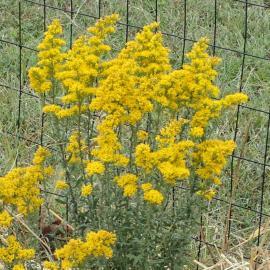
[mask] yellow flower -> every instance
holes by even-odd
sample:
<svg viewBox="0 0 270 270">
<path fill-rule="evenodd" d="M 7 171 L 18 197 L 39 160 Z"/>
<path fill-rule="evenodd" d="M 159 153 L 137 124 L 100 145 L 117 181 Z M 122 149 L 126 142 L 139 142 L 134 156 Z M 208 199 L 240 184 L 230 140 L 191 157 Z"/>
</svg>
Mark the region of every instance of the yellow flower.
<svg viewBox="0 0 270 270">
<path fill-rule="evenodd" d="M 80 137 L 78 132 L 74 132 L 70 135 L 69 140 L 69 141 L 66 147 L 66 152 L 70 154 L 69 161 L 67 161 L 71 164 L 76 164 L 81 162 L 81 155 L 86 152 L 85 151 L 87 148 L 85 141 Z"/>
<path fill-rule="evenodd" d="M 217 177 L 212 179 L 213 183 L 217 185 L 221 185 L 222 183 L 220 178 Z"/>
<path fill-rule="evenodd" d="M 116 234 L 103 230 L 96 232 L 89 232 L 86 236 L 86 240 L 84 241 L 77 239 L 72 239 L 63 247 L 55 251 L 55 255 L 57 259 L 61 260 L 61 264 L 63 269 L 67 269 L 76 267 L 85 262 L 87 258 L 96 257 L 100 257 L 111 258 L 113 253 L 112 248 L 116 241 Z M 58 268 L 51 267 L 50 269 L 54 270 Z"/>
<path fill-rule="evenodd" d="M 55 20 L 48 26 L 48 30 L 45 34 L 43 41 L 39 44 L 38 48 L 39 52 L 38 55 L 39 61 L 36 67 L 32 67 L 29 71 L 30 86 L 38 93 L 42 94 L 51 91 L 53 84 L 53 77 L 59 68 L 60 64 L 63 59 L 63 54 L 61 51 L 61 49 L 65 44 L 64 40 L 60 39 L 58 35 L 61 35 L 63 31 L 59 20 Z"/>
<path fill-rule="evenodd" d="M 41 146 L 39 146 L 39 147 L 35 153 L 34 155 L 33 162 L 34 165 L 42 165 L 46 159 L 47 158 L 51 155 L 49 151 L 45 148 Z"/>
<path fill-rule="evenodd" d="M 87 163 L 86 169 L 85 169 L 88 176 L 91 176 L 95 174 L 103 174 L 105 170 L 105 166 L 101 162 L 97 161 L 91 161 Z"/>
<path fill-rule="evenodd" d="M 56 188 L 60 190 L 65 190 L 69 188 L 69 186 L 67 182 L 63 180 L 58 180 L 55 185 Z"/>
<path fill-rule="evenodd" d="M 44 167 L 43 162 L 44 164 L 45 159 L 49 156 L 49 152 L 44 148 L 40 147 L 34 156 L 33 162 L 36 164 L 25 167 L 18 167 L 11 170 L 7 174 L 0 178 L 0 198 L 5 204 L 15 206 L 18 212 L 26 215 L 34 211 L 39 208 L 43 201 L 43 200 L 40 196 L 40 183 L 45 180 L 50 176 L 53 171 L 52 167 Z"/>
<path fill-rule="evenodd" d="M 11 224 L 13 219 L 11 215 L 5 210 L 1 212 L 0 213 L 0 227 L 6 227 L 6 228 L 10 227 Z"/>
<path fill-rule="evenodd" d="M 11 269 L 14 270 L 24 270 L 27 268 L 23 267 L 25 266 L 21 264 L 18 264 L 14 265 L 15 266 Z"/>
<path fill-rule="evenodd" d="M 162 75 L 159 81 L 155 86 L 156 95 L 155 96 L 155 100 L 164 106 L 176 111 L 184 107 L 194 112 L 190 124 L 190 135 L 194 137 L 201 137 L 205 134 L 204 130 L 211 119 L 219 117 L 221 110 L 230 106 L 239 104 L 247 101 L 247 96 L 243 94 L 238 94 L 230 95 L 220 100 L 215 100 L 219 97 L 220 89 L 213 83 L 218 74 L 214 67 L 220 62 L 219 58 L 210 56 L 207 52 L 208 46 L 208 38 L 202 38 L 194 44 L 192 50 L 186 55 L 190 59 L 190 63 L 184 64 L 182 68 Z"/>
<path fill-rule="evenodd" d="M 172 144 L 176 142 L 177 136 L 178 134 L 179 136 L 183 125 L 188 122 L 186 119 L 181 119 L 175 120 L 177 119 L 172 119 L 165 127 L 160 130 L 160 136 L 159 134 L 156 138 L 157 143 L 158 142 L 160 147 L 164 147 Z"/>
<path fill-rule="evenodd" d="M 88 196 L 92 193 L 93 187 L 91 184 L 87 184 L 87 185 L 82 186 L 81 190 L 81 194 L 83 197 L 87 197 Z"/>
<path fill-rule="evenodd" d="M 153 23 L 144 27 L 142 31 L 136 35 L 135 40 L 128 42 L 126 46 L 119 54 L 116 58 L 106 63 L 104 73 L 105 79 L 101 81 L 99 86 L 96 91 L 96 97 L 92 101 L 90 105 L 90 109 L 95 110 L 101 110 L 118 118 L 120 123 L 127 123 L 134 124 L 140 120 L 146 112 L 152 111 L 153 107 L 151 99 L 154 95 L 153 87 L 160 76 L 171 68 L 169 63 L 168 54 L 168 49 L 163 46 L 161 33 L 156 31 L 158 27 L 158 23 Z"/>
<path fill-rule="evenodd" d="M 149 133 L 144 130 L 139 130 L 137 133 L 137 137 L 139 141 L 145 141 L 148 137 Z"/>
<path fill-rule="evenodd" d="M 190 134 L 191 136 L 196 137 L 202 137 L 204 134 L 204 129 L 201 127 L 193 127 L 192 129 L 191 127 Z"/>
<path fill-rule="evenodd" d="M 44 113 L 48 113 L 57 114 L 61 109 L 62 108 L 58 105 L 52 104 L 48 105 L 46 105 L 43 107 L 43 111 Z"/>
<path fill-rule="evenodd" d="M 150 146 L 147 144 L 140 144 L 136 146 L 135 155 L 135 161 L 136 165 L 142 168 L 147 172 L 149 172 L 156 166 L 157 162 L 157 160 L 151 151 Z"/>
<path fill-rule="evenodd" d="M 169 162 L 161 162 L 158 166 L 158 168 L 164 178 L 164 179 L 167 183 L 174 184 L 177 179 L 186 179 L 189 177 L 190 173 L 188 168 L 180 166 L 180 163 L 178 166 L 173 164 Z"/>
<path fill-rule="evenodd" d="M 151 183 L 145 183 L 141 185 L 141 189 L 145 192 L 151 190 L 153 186 L 152 185 Z"/>
<path fill-rule="evenodd" d="M 225 96 L 222 100 L 222 103 L 224 107 L 229 107 L 231 106 L 236 105 L 247 102 L 248 100 L 248 99 L 247 95 L 246 95 L 242 93 L 236 93 L 234 94 L 229 95 Z"/>
<path fill-rule="evenodd" d="M 137 185 L 129 184 L 128 184 L 123 187 L 124 191 L 123 195 L 126 197 L 131 197 L 135 195 L 137 191 L 138 187 L 137 189 Z"/>
<path fill-rule="evenodd" d="M 97 21 L 94 27 L 89 28 L 88 30 L 91 35 L 83 35 L 74 41 L 72 48 L 66 53 L 55 70 L 54 77 L 56 79 L 60 82 L 64 90 L 59 97 L 60 101 L 65 105 L 60 109 L 59 107 L 51 108 L 51 111 L 60 119 L 72 117 L 88 110 L 89 104 L 89 98 L 91 98 L 95 92 L 95 88 L 92 87 L 101 72 L 101 67 L 103 60 L 101 56 L 110 50 L 110 46 L 104 43 L 107 36 L 115 31 L 115 25 L 119 16 L 115 14 L 112 15 L 104 17 Z"/>
<path fill-rule="evenodd" d="M 175 184 L 175 181 L 188 178 L 190 174 L 189 170 L 186 164 L 186 160 L 189 155 L 189 152 L 195 144 L 191 141 L 184 141 L 174 142 L 175 139 L 173 134 L 172 138 L 158 138 L 162 141 L 161 148 L 153 152 L 151 152 L 149 145 L 145 144 L 141 144 L 137 145 L 135 153 L 135 161 L 136 165 L 140 167 L 146 171 L 146 173 L 150 173 L 154 168 L 158 169 L 162 175 L 165 181 L 170 184 Z M 164 146 L 163 143 L 167 145 L 169 146 Z M 165 136 L 165 129 L 163 133 Z"/>
<path fill-rule="evenodd" d="M 11 235 L 13 236 L 8 236 L 6 240 L 7 244 L 7 246 L 5 247 L 1 247 L 0 250 L 0 261 L 1 261 L 7 264 L 11 264 L 16 261 L 17 262 L 22 261 L 26 261 L 32 259 L 35 255 L 35 251 L 32 249 L 23 249 L 22 245 L 17 241 L 15 236 Z"/>
<path fill-rule="evenodd" d="M 127 165 L 129 160 L 125 156 L 120 153 L 120 151 L 122 147 L 118 139 L 117 133 L 114 131 L 115 127 L 119 123 L 117 118 L 110 116 L 111 117 L 107 117 L 99 124 L 97 128 L 99 133 L 95 140 L 98 146 L 94 149 L 91 152 L 92 155 L 101 161 L 105 163 L 113 163 L 118 166 L 125 166 Z"/>
<path fill-rule="evenodd" d="M 163 202 L 164 198 L 162 194 L 162 192 L 161 194 L 158 190 L 152 189 L 145 191 L 144 194 L 144 200 L 152 204 L 156 204 L 159 205 Z"/>
<path fill-rule="evenodd" d="M 59 270 L 59 268 L 56 262 L 53 262 L 45 261 L 43 265 L 44 266 L 44 270 Z"/>
<path fill-rule="evenodd" d="M 123 189 L 124 193 L 124 196 L 129 197 L 131 197 L 135 195 L 137 191 L 137 184 L 138 178 L 136 175 L 129 173 L 119 176 L 115 177 L 115 181 L 116 181 L 118 186 Z"/>
<path fill-rule="evenodd" d="M 100 257 L 111 258 L 113 254 L 113 251 L 111 247 L 115 244 L 117 237 L 116 239 L 116 234 L 103 230 L 101 230 L 97 232 L 89 232 L 86 236 L 86 240 L 85 245 L 88 253 L 95 257 Z"/>
<path fill-rule="evenodd" d="M 209 201 L 211 201 L 216 194 L 216 191 L 213 189 L 208 189 L 210 190 L 205 190 L 197 191 L 196 194 L 200 196 Z"/>
<path fill-rule="evenodd" d="M 82 263 L 86 258 L 88 255 L 87 249 L 86 248 L 84 242 L 79 239 L 71 239 L 65 246 L 61 248 L 56 250 L 54 254 L 58 258 L 56 259 L 61 259 L 61 264 L 63 269 L 66 269 L 75 267 Z"/>
<path fill-rule="evenodd" d="M 236 146 L 234 142 L 230 140 L 229 141 L 213 140 L 206 140 L 201 143 L 196 145 L 195 150 L 193 154 L 193 165 L 196 166 L 196 173 L 201 179 L 205 180 L 209 180 L 216 184 L 220 184 L 220 180 L 217 180 L 221 174 L 224 167 L 226 165 L 228 156 L 231 155 Z"/>
</svg>

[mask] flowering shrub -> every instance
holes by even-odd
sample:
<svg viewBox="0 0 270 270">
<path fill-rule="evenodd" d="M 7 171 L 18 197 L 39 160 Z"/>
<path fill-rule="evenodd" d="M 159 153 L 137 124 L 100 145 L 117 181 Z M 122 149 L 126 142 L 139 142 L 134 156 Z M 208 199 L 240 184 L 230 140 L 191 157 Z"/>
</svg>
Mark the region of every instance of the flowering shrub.
<svg viewBox="0 0 270 270">
<path fill-rule="evenodd" d="M 106 42 L 106 38 L 115 31 L 118 15 L 114 14 L 101 19 L 83 35 L 76 39 L 71 50 L 66 50 L 60 22 L 54 19 L 38 48 L 38 64 L 29 70 L 30 86 L 42 98 L 42 110 L 46 114 L 58 151 L 53 153 L 40 147 L 35 154 L 32 166 L 16 168 L 0 179 L 0 198 L 3 202 L 3 210 L 0 214 L 0 226 L 11 233 L 12 219 L 11 213 L 22 214 L 25 218 L 45 202 L 40 195 L 40 186 L 55 187 L 63 195 L 68 197 L 70 213 L 68 221 L 74 228 L 67 243 L 49 252 L 55 256 L 48 256 L 44 264 L 45 269 L 178 269 L 185 263 L 192 233 L 196 232 L 198 217 L 207 201 L 211 201 L 221 184 L 221 176 L 228 158 L 236 146 L 233 141 L 211 138 L 208 126 L 209 121 L 219 117 L 225 109 L 247 101 L 247 96 L 241 93 L 233 94 L 220 98 L 220 89 L 213 83 L 217 75 L 216 66 L 221 60 L 207 54 L 208 40 L 202 37 L 187 55 L 189 62 L 174 70 L 169 61 L 169 49 L 164 46 L 158 23 L 147 24 L 114 58 L 109 57 L 111 48 Z M 15 248 L 10 248 L 11 242 L 17 243 L 13 236 L 9 236 L 0 252 L 0 260 L 13 269 L 25 269 L 22 261 L 34 258 L 34 252 L 23 249 L 19 244 L 12 244 Z M 175 197 L 175 188 L 180 185 L 188 189 L 181 197 Z M 4 251 L 12 255 L 12 259 L 3 258 Z M 59 175 L 59 166 L 64 173 Z"/>
</svg>

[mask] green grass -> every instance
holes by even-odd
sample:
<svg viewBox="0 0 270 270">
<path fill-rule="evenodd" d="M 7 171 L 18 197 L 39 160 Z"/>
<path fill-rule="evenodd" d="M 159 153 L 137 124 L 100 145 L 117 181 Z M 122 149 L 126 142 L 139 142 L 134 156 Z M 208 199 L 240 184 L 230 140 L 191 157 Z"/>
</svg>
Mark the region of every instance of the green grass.
<svg viewBox="0 0 270 270">
<path fill-rule="evenodd" d="M 218 1 L 216 47 L 216 54 L 223 59 L 222 63 L 219 67 L 219 77 L 217 82 L 220 87 L 222 95 L 239 91 L 240 86 L 241 68 L 243 57 L 242 53 L 244 45 L 244 23 L 245 13 L 244 4 L 236 1 Z M 18 155 L 20 164 L 28 164 L 35 147 L 31 142 L 17 139 L 6 132 L 16 134 L 17 130 L 18 109 L 19 97 L 16 91 L 0 86 L 0 98 L 1 102 L 0 115 L 0 174 L 4 174 L 8 170 L 15 165 L 15 159 Z M 268 115 L 262 112 L 258 112 L 240 107 L 237 143 L 239 147 L 236 151 L 236 156 L 242 155 L 248 159 L 263 163 L 266 144 L 266 138 Z M 247 105 L 260 110 L 269 111 L 270 97 L 270 61 L 249 56 L 246 56 L 243 76 L 242 91 L 249 95 L 250 99 Z M 260 203 L 263 166 L 245 161 L 239 163 L 235 160 L 234 164 L 235 180 L 238 184 L 235 194 L 235 203 L 260 211 Z M 246 49 L 246 53 L 264 58 L 270 58 L 269 42 L 270 38 L 270 9 L 248 6 L 248 25 Z M 187 4 L 187 39 L 192 40 L 205 36 L 209 37 L 213 43 L 214 23 L 214 0 L 201 1 L 189 0 Z M 21 0 L 22 10 L 22 44 L 27 47 L 35 48 L 42 38 L 43 30 L 43 7 Z M 158 18 L 163 32 L 183 37 L 184 25 L 184 1 L 176 0 L 159 0 L 158 5 Z M 20 135 L 30 140 L 40 142 L 40 122 L 39 101 L 35 98 L 22 93 L 21 106 Z M 204 217 L 204 232 L 206 241 L 222 246 L 226 232 L 224 225 L 229 205 L 215 200 L 209 208 L 209 214 Z M 8 85 L 15 88 L 19 88 L 19 48 L 13 45 L 0 42 L 0 84 Z M 236 245 L 248 238 L 258 227 L 259 215 L 250 211 L 234 207 L 233 211 L 230 244 Z M 0 38 L 11 42 L 18 43 L 18 1 L 10 1 L 0 0 Z M 155 16 L 155 0 L 131 0 L 129 8 L 130 13 L 129 20 L 130 25 L 142 26 L 154 20 Z M 233 138 L 236 116 L 236 110 L 223 114 L 218 130 L 209 129 L 209 133 L 220 137 Z M 172 64 L 177 68 L 181 65 L 182 57 L 183 39 L 168 35 L 164 35 L 165 44 L 171 49 Z M 22 52 L 22 89 L 26 92 L 31 92 L 28 85 L 27 70 L 34 64 L 36 59 L 35 53 L 23 47 Z M 116 12 L 120 14 L 122 22 L 126 23 L 126 1 L 122 0 L 102 1 L 101 15 Z M 47 24 L 54 18 L 60 18 L 64 26 L 66 39 L 70 33 L 70 15 L 58 10 L 46 8 Z M 73 16 L 73 39 L 96 20 L 76 13 Z M 81 13 L 93 16 L 98 16 L 98 1 L 77 1 L 74 5 L 74 9 L 79 9 Z M 110 40 L 115 54 L 125 44 L 126 26 L 120 25 L 119 30 Z M 263 209 L 264 213 L 269 213 L 270 207 L 270 178 L 269 167 L 266 167 L 265 199 Z M 219 195 L 223 200 L 228 200 L 230 187 L 230 166 L 224 174 L 224 184 Z M 48 5 L 69 9 L 68 1 L 60 0 L 46 0 Z M 251 247 L 256 245 L 256 239 L 248 242 L 242 246 L 248 256 Z M 202 255 L 206 261 L 211 261 L 208 249 L 203 244 Z M 139 30 L 134 27 L 129 27 L 129 40 Z M 50 130 L 45 129 L 44 142 L 50 142 Z M 270 4 L 269 1 L 253 0 L 257 4 Z M 192 42 L 186 41 L 186 52 L 190 49 Z M 248 140 L 244 142 L 245 134 L 248 134 Z M 267 164 L 270 164 L 270 157 L 268 153 Z M 220 47 L 234 50 L 228 52 Z M 35 2 L 44 3 L 41 0 Z"/>
</svg>

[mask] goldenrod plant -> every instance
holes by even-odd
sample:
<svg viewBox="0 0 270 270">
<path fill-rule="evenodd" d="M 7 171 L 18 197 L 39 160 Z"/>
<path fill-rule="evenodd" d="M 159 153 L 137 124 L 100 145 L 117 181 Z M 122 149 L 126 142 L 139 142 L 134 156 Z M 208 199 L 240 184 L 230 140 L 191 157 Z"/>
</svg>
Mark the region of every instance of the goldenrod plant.
<svg viewBox="0 0 270 270">
<path fill-rule="evenodd" d="M 209 39 L 201 38 L 187 54 L 188 62 L 178 69 L 174 69 L 170 63 L 169 49 L 164 46 L 159 24 L 155 22 L 146 26 L 113 58 L 110 53 L 111 48 L 106 41 L 107 37 L 116 31 L 116 24 L 119 19 L 117 13 L 100 19 L 87 33 L 77 38 L 71 49 L 67 50 L 63 38 L 63 30 L 59 20 L 52 22 L 38 48 L 38 63 L 29 70 L 30 86 L 42 99 L 42 110 L 47 116 L 46 120 L 54 137 L 56 151 L 50 152 L 43 147 L 38 148 L 33 160 L 33 164 L 28 167 L 15 168 L 1 178 L 0 198 L 3 202 L 3 210 L 0 215 L 0 226 L 11 234 L 12 218 L 9 213 L 19 213 L 27 220 L 28 216 L 46 202 L 46 196 L 41 197 L 40 187 L 54 188 L 69 199 L 69 222 L 74 228 L 66 243 L 58 246 L 43 262 L 44 269 L 67 269 L 183 269 L 183 265 L 192 262 L 187 254 L 193 254 L 190 249 L 191 236 L 198 231 L 200 215 L 222 186 L 221 176 L 228 159 L 237 145 L 232 141 L 212 137 L 208 124 L 212 120 L 220 117 L 224 110 L 247 101 L 247 96 L 243 92 L 220 97 L 220 90 L 214 81 L 218 74 L 215 68 L 221 60 L 207 53 Z M 27 269 L 27 260 L 34 259 L 34 251 L 26 249 L 10 234 L 0 251 L 0 259 L 11 269 Z M 4 252 L 10 253 L 13 259 L 4 259 Z M 185 192 L 178 192 L 179 187 L 185 188 Z"/>
</svg>

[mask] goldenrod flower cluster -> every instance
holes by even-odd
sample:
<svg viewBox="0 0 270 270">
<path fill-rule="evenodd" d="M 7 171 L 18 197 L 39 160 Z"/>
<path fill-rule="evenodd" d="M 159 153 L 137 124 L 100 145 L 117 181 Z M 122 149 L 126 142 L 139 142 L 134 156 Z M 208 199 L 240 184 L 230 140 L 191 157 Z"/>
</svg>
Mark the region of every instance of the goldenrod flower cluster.
<svg viewBox="0 0 270 270">
<path fill-rule="evenodd" d="M 26 269 L 23 264 L 18 264 L 14 265 L 15 266 L 11 269 L 14 270 L 26 270 Z"/>
<path fill-rule="evenodd" d="M 53 87 L 53 83 L 54 77 L 59 68 L 61 63 L 63 59 L 63 54 L 61 51 L 62 47 L 65 45 L 65 41 L 58 36 L 63 33 L 62 27 L 59 20 L 54 20 L 50 26 L 48 26 L 48 29 L 43 40 L 38 47 L 39 52 L 38 55 L 39 60 L 37 66 L 33 67 L 29 70 L 30 86 L 38 93 L 42 94 L 51 91 Z"/>
<path fill-rule="evenodd" d="M 14 267 L 12 269 L 18 270 L 21 269 L 25 269 L 22 263 L 25 261 L 32 259 L 35 255 L 35 251 L 32 249 L 24 249 L 20 243 L 17 240 L 15 236 L 12 235 L 7 237 L 6 242 L 6 246 L 4 247 L 0 247 L 0 261 L 1 261 L 7 265 L 12 266 Z"/>
<path fill-rule="evenodd" d="M 68 183 L 64 180 L 57 180 L 55 185 L 56 189 L 63 190 L 65 190 L 69 188 L 69 187 Z"/>
<path fill-rule="evenodd" d="M 141 120 L 144 114 L 153 110 L 153 104 L 151 101 L 154 95 L 153 88 L 159 77 L 165 72 L 170 69 L 168 54 L 168 49 L 162 45 L 162 37 L 161 33 L 154 33 L 158 26 L 157 22 L 144 27 L 142 32 L 137 34 L 134 41 L 128 42 L 123 50 L 119 54 L 116 58 L 106 63 L 104 73 L 105 78 L 100 83 L 95 92 L 95 96 L 90 105 L 90 109 L 95 110 L 100 110 L 108 114 L 98 128 L 99 135 L 96 139 L 98 143 L 98 149 L 93 151 L 93 155 L 106 162 L 113 162 L 117 165 L 126 165 L 128 161 L 127 157 L 118 153 L 122 150 L 115 131 L 120 125 L 129 124 L 133 125 Z"/>
<path fill-rule="evenodd" d="M 218 192 L 212 188 L 211 188 L 204 190 L 200 190 L 195 193 L 200 196 L 209 201 L 211 201 L 216 194 Z"/>
<path fill-rule="evenodd" d="M 110 50 L 110 46 L 104 43 L 107 36 L 115 31 L 115 24 L 118 19 L 118 14 L 113 14 L 98 21 L 95 26 L 88 29 L 90 35 L 84 35 L 78 38 L 74 43 L 72 49 L 65 53 L 61 52 L 61 48 L 66 43 L 58 36 L 62 34 L 62 28 L 59 20 L 54 20 L 45 34 L 44 39 L 38 47 L 39 53 L 39 61 L 37 66 L 30 69 L 29 74 L 31 87 L 38 93 L 48 92 L 52 90 L 53 103 L 57 97 L 58 104 L 49 104 L 44 107 L 44 112 L 53 114 L 60 119 L 80 114 L 88 111 L 89 104 L 87 103 L 89 98 L 93 95 L 95 88 L 93 88 L 97 77 L 102 73 L 102 55 Z M 57 86 L 56 81 L 60 82 L 64 88 L 60 92 Z"/>
<path fill-rule="evenodd" d="M 103 173 L 105 170 L 105 166 L 99 161 L 89 161 L 86 166 L 86 169 L 85 169 L 88 176 L 91 176 L 95 174 L 103 174 Z"/>
<path fill-rule="evenodd" d="M 128 173 L 117 177 L 115 177 L 115 181 L 116 181 L 118 186 L 123 189 L 124 193 L 124 196 L 129 197 L 131 197 L 135 195 L 137 191 L 138 187 L 137 181 L 138 183 L 138 178 L 136 175 L 129 173 Z"/>
<path fill-rule="evenodd" d="M 138 130 L 137 134 L 135 135 L 137 135 L 137 139 L 141 142 L 144 142 L 146 139 L 147 141 L 147 139 L 149 135 L 147 131 L 143 130 Z"/>
<path fill-rule="evenodd" d="M 202 180 L 201 186 L 201 190 L 197 194 L 202 196 L 209 200 L 215 195 L 216 191 L 211 188 L 209 190 L 209 184 L 208 186 L 207 181 L 216 185 L 220 185 L 221 183 L 220 177 L 223 169 L 226 165 L 228 156 L 232 153 L 236 146 L 234 142 L 229 140 L 230 141 L 212 140 L 206 140 L 201 143 L 197 144 L 193 153 L 193 163 L 195 170 L 196 175 Z"/>
<path fill-rule="evenodd" d="M 225 161 L 234 148 L 230 142 L 216 143 L 215 149 L 210 141 L 203 141 L 208 123 L 211 119 L 219 117 L 222 109 L 247 101 L 247 96 L 241 93 L 229 95 L 219 99 L 220 89 L 213 83 L 218 74 L 214 67 L 220 62 L 219 58 L 210 56 L 207 52 L 208 46 L 208 41 L 205 37 L 198 41 L 187 55 L 189 63 L 184 64 L 182 68 L 175 70 L 171 67 L 169 59 L 169 49 L 164 46 L 161 32 L 158 31 L 159 24 L 155 22 L 146 26 L 136 35 L 134 40 L 128 42 L 115 58 L 105 61 L 102 56 L 111 49 L 105 42 L 106 37 L 115 31 L 115 25 L 119 17 L 115 14 L 100 19 L 93 27 L 88 28 L 88 34 L 80 36 L 74 43 L 73 48 L 66 53 L 62 53 L 61 49 L 64 43 L 59 37 L 62 31 L 59 21 L 55 20 L 49 28 L 40 46 L 38 69 L 42 68 L 49 71 L 41 80 L 60 82 L 62 91 L 57 97 L 63 106 L 55 103 L 44 106 L 45 113 L 52 113 L 60 118 L 76 115 L 80 117 L 87 112 L 100 112 L 101 117 L 96 124 L 96 135 L 90 139 L 96 144 L 89 149 L 84 140 L 81 131 L 72 133 L 66 148 L 69 164 L 81 164 L 88 178 L 95 174 L 100 176 L 105 173 L 106 164 L 124 167 L 128 165 L 137 167 L 140 171 L 136 174 L 127 172 L 121 176 L 115 178 L 117 185 L 123 189 L 124 196 L 132 197 L 137 193 L 141 172 L 151 175 L 154 170 L 167 184 L 174 185 L 180 180 L 188 180 L 194 171 L 199 178 L 204 179 L 205 186 L 201 185 L 202 193 L 213 184 L 219 185 L 221 172 L 225 165 Z M 165 125 L 157 125 L 154 136 L 144 129 L 143 124 L 146 114 L 154 113 L 157 108 L 161 113 L 165 110 L 171 113 Z M 119 132 L 125 125 L 136 129 L 136 145 L 131 145 L 133 153 L 127 154 L 124 142 Z M 38 80 L 30 70 L 30 80 L 35 91 L 41 92 L 37 86 Z M 81 191 L 82 196 L 91 193 L 87 180 Z M 150 201 L 156 196 L 158 192 L 144 193 L 144 199 Z M 179 119 L 175 117 L 179 110 L 186 116 Z M 208 160 L 204 157 L 203 151 L 207 154 Z M 87 160 L 85 156 L 91 156 L 91 160 Z M 162 202 L 161 198 L 155 202 Z M 44 56 L 48 56 L 45 62 Z"/>
<path fill-rule="evenodd" d="M 101 81 L 100 85 L 97 89 L 95 98 L 91 103 L 89 108 L 104 111 L 109 115 L 114 127 L 122 123 L 127 123 L 134 124 L 140 120 L 146 112 L 150 112 L 153 108 L 151 100 L 153 93 L 152 89 L 160 74 L 170 68 L 168 56 L 168 51 L 162 44 L 162 38 L 161 33 L 154 33 L 158 26 L 157 22 L 144 27 L 142 32 L 136 35 L 135 40 L 127 43 L 125 48 L 121 51 L 117 57 L 106 64 L 106 70 L 104 71 L 105 79 Z"/>
<path fill-rule="evenodd" d="M 44 265 L 45 269 L 56 270 L 61 269 L 66 270 L 75 268 L 79 267 L 87 262 L 87 260 L 93 257 L 100 258 L 98 257 L 111 258 L 113 254 L 112 246 L 116 243 L 116 234 L 112 233 L 105 230 L 99 230 L 101 231 L 87 233 L 85 241 L 83 241 L 80 239 L 71 239 L 66 245 L 61 248 L 56 250 L 55 253 L 56 258 L 61 262 L 60 267 L 57 262 L 45 262 Z"/>
<path fill-rule="evenodd" d="M 189 177 L 190 173 L 186 163 L 186 159 L 190 151 L 195 144 L 191 141 L 178 141 L 180 142 L 173 143 L 168 146 L 160 148 L 156 151 L 151 151 L 150 146 L 146 144 L 139 144 L 136 148 L 135 156 L 136 158 L 136 165 L 143 169 L 149 174 L 153 169 L 157 168 L 160 172 L 166 182 L 170 184 L 175 184 L 177 180 L 187 179 Z"/>
<path fill-rule="evenodd" d="M 224 109 L 247 101 L 247 95 L 240 93 L 228 95 L 220 98 L 220 89 L 215 85 L 214 81 L 218 74 L 215 68 L 221 59 L 211 56 L 207 53 L 208 41 L 205 37 L 198 41 L 187 55 L 189 61 L 178 69 L 172 69 L 169 58 L 169 49 L 164 46 L 158 22 L 152 23 L 146 26 L 113 58 L 105 57 L 111 48 L 106 42 L 106 38 L 115 31 L 118 15 L 114 14 L 101 19 L 92 27 L 88 28 L 88 33 L 77 38 L 70 50 L 63 52 L 64 41 L 60 37 L 62 30 L 60 23 L 56 20 L 49 26 L 43 41 L 39 46 L 39 63 L 29 71 L 31 87 L 39 94 L 48 93 L 51 103 L 42 107 L 45 113 L 51 114 L 61 140 L 61 155 L 63 168 L 71 178 L 56 181 L 56 188 L 63 190 L 69 188 L 74 205 L 74 216 L 78 217 L 86 201 L 91 205 L 100 205 L 111 200 L 103 194 L 108 195 L 112 191 L 107 179 L 115 183 L 113 189 L 118 186 L 126 197 L 138 204 L 139 198 L 156 207 L 162 204 L 169 189 L 181 181 L 191 188 L 192 192 L 210 201 L 214 197 L 221 182 L 221 175 L 229 155 L 234 151 L 235 142 L 208 138 L 207 127 L 211 119 L 218 118 Z M 27 214 L 40 206 L 39 185 L 51 172 L 51 168 L 43 165 L 49 153 L 41 147 L 35 154 L 32 166 L 25 168 L 16 168 L 0 179 L 0 184 L 4 191 L 0 193 L 0 200 L 17 208 L 20 213 Z M 58 262 L 45 262 L 44 267 L 51 270 L 81 268 L 86 267 L 88 260 L 100 257 L 110 259 L 113 254 L 112 247 L 116 241 L 116 234 L 102 230 L 97 232 L 89 232 L 84 239 L 72 239 L 64 246 L 54 251 Z M 0 217 L 0 226 L 10 225 L 1 220 L 7 213 L 1 212 Z M 102 200 L 99 199 L 99 187 L 102 191 Z M 77 201 L 77 195 L 84 198 Z M 98 188 L 93 193 L 93 186 Z M 118 195 L 114 189 L 113 194 Z"/>
<path fill-rule="evenodd" d="M 154 204 L 158 205 L 162 203 L 164 199 L 164 195 L 163 197 L 162 193 L 155 189 L 153 189 L 153 187 L 151 183 L 145 183 L 141 185 L 141 189 L 143 190 L 144 194 L 144 200 L 152 204 Z"/>
<path fill-rule="evenodd" d="M 85 197 L 89 196 L 92 192 L 93 190 L 93 186 L 90 184 L 86 184 L 88 185 L 83 185 L 81 189 L 81 196 Z"/>
<path fill-rule="evenodd" d="M 60 269 L 57 263 L 56 262 L 46 261 L 45 261 L 43 265 L 44 266 L 44 270 L 58 270 Z"/>
<path fill-rule="evenodd" d="M 105 163 L 113 163 L 119 166 L 126 166 L 128 163 L 128 159 L 125 155 L 121 154 L 122 146 L 118 139 L 118 138 L 117 134 L 115 130 L 117 126 L 114 119 L 110 117 L 106 117 L 108 118 L 104 120 L 98 125 L 97 129 L 99 133 L 99 134 L 95 139 L 96 142 L 98 146 L 94 148 L 91 152 L 92 155 L 101 161 Z"/>
<path fill-rule="evenodd" d="M 47 177 L 51 175 L 54 170 L 50 167 L 46 167 L 44 164 L 45 159 L 50 155 L 48 151 L 44 148 L 40 147 L 35 154 L 33 160 L 33 165 L 26 167 L 19 167 L 15 168 L 10 171 L 4 176 L 0 178 L 0 199 L 7 205 L 15 206 L 18 212 L 26 215 L 34 211 L 41 205 L 43 201 L 40 197 L 40 192 L 39 183 L 47 179 Z"/>
<path fill-rule="evenodd" d="M 2 210 L 4 211 L 0 212 L 0 227 L 4 227 L 6 228 L 10 227 L 10 226 L 12 223 L 13 218 L 12 217 L 6 210 Z"/>
<path fill-rule="evenodd" d="M 208 40 L 205 38 L 201 38 L 187 55 L 191 62 L 192 63 L 184 64 L 182 69 L 173 71 L 169 74 L 164 75 L 157 86 L 157 101 L 161 103 L 161 104 L 174 110 L 185 108 L 193 113 L 192 114 L 190 125 L 190 135 L 194 137 L 202 137 L 205 133 L 205 129 L 209 121 L 210 120 L 219 116 L 222 109 L 234 105 L 248 101 L 247 100 L 247 96 L 241 93 L 233 94 L 219 100 L 215 100 L 218 98 L 220 91 L 218 87 L 213 82 L 218 73 L 214 68 L 220 61 L 219 58 L 209 56 L 206 51 L 208 47 Z"/>
<path fill-rule="evenodd" d="M 181 132 L 182 128 L 183 125 L 188 122 L 188 120 L 182 119 L 173 119 L 163 128 L 160 131 L 160 135 L 157 136 L 156 139 L 160 147 L 165 147 L 173 144 L 176 142 L 177 136 L 179 136 Z"/>
<path fill-rule="evenodd" d="M 193 154 L 193 161 L 196 166 L 196 174 L 201 178 L 205 180 L 213 180 L 221 175 L 223 167 L 227 164 L 227 158 L 232 152 L 236 146 L 234 142 L 232 141 L 210 140 L 206 140 L 201 143 L 196 145 L 196 148 Z"/>
<path fill-rule="evenodd" d="M 66 147 L 66 151 L 69 155 L 69 156 L 68 160 L 70 164 L 76 164 L 81 162 L 82 160 L 82 156 L 85 151 L 87 148 L 87 147 L 84 140 L 81 138 L 79 133 L 77 132 L 75 132 L 71 134 L 69 138 L 69 141 Z"/>
</svg>

